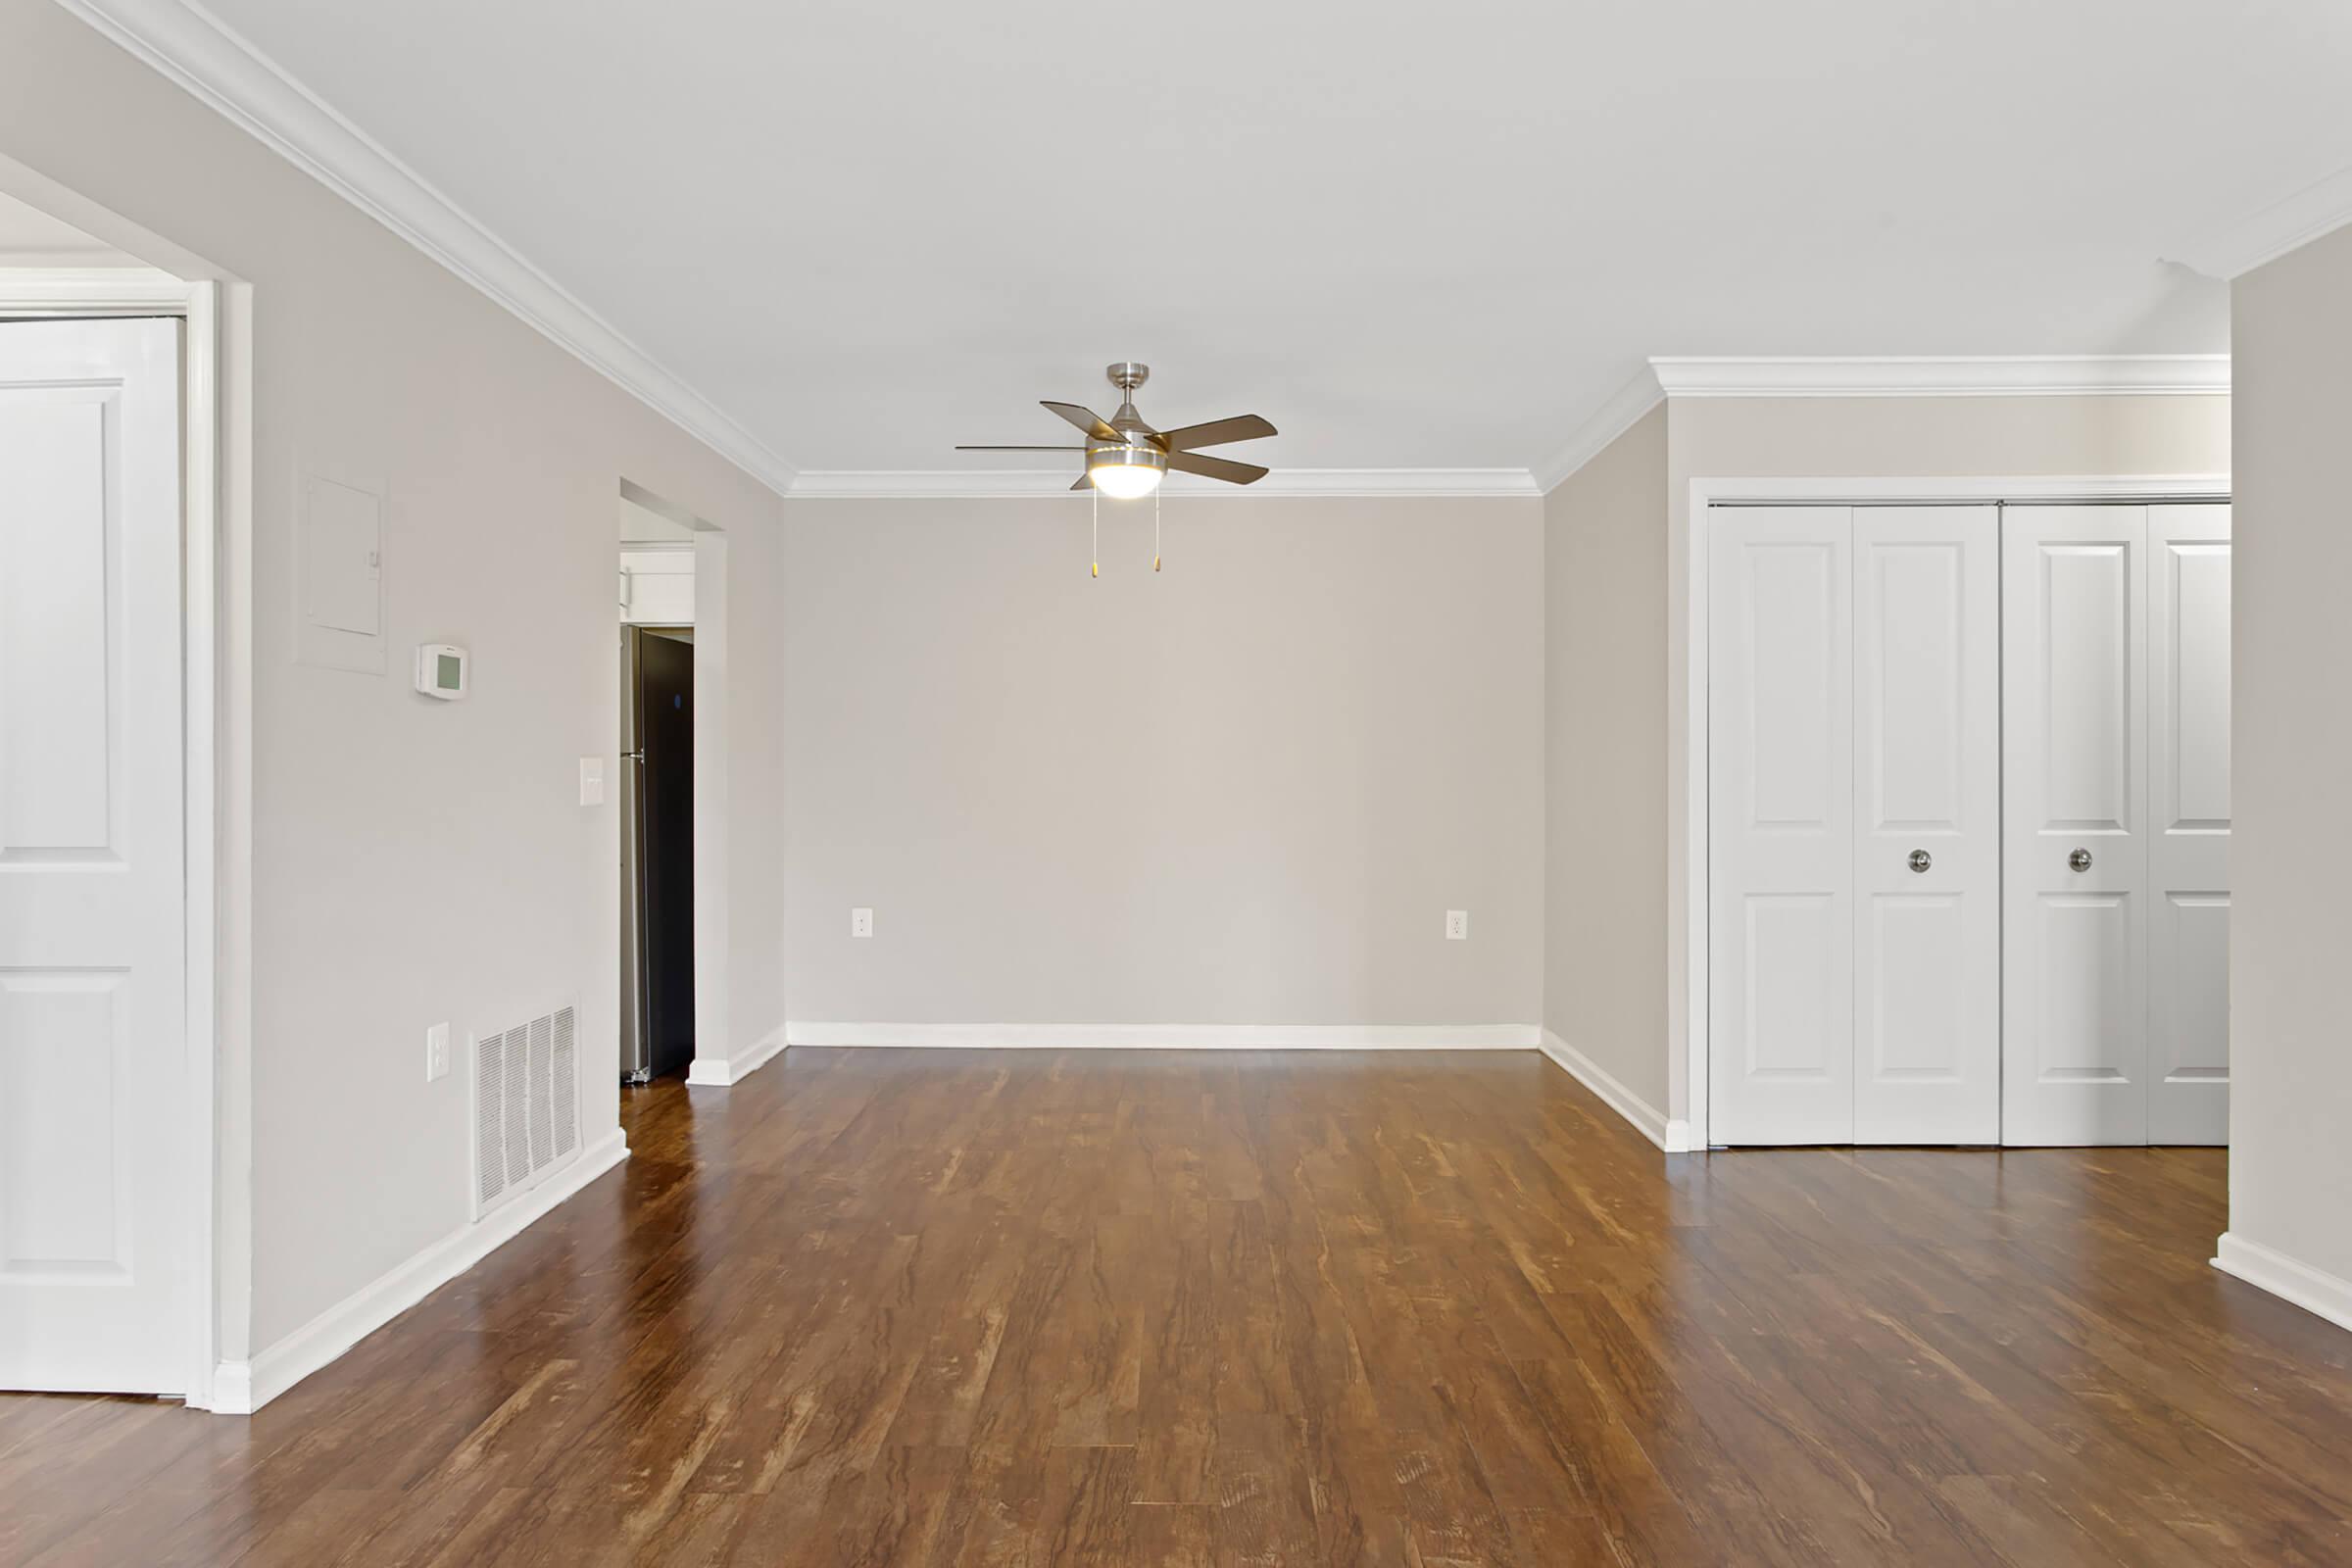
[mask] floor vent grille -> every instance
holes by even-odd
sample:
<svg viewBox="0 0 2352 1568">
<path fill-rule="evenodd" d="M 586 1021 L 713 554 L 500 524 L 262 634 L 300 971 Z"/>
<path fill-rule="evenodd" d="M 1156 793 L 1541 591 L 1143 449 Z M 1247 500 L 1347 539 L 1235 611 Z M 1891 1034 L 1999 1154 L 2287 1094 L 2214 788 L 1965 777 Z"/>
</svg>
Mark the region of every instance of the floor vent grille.
<svg viewBox="0 0 2352 1568">
<path fill-rule="evenodd" d="M 579 1147 L 575 1010 L 569 1005 L 514 1027 L 473 1037 L 474 1213 L 477 1218 L 529 1188 L 575 1153 Z"/>
</svg>

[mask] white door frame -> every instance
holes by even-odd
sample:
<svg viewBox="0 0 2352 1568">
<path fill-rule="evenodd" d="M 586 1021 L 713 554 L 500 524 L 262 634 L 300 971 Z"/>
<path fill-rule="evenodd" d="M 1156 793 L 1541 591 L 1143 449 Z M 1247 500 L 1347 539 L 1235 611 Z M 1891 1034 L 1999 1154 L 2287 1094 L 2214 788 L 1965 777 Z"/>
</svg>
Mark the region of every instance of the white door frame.
<svg viewBox="0 0 2352 1568">
<path fill-rule="evenodd" d="M 223 499 L 222 394 L 225 335 L 222 285 L 210 280 L 185 281 L 154 270 L 124 269 L 0 270 L 0 318 L 19 319 L 167 316 L 182 318 L 182 731 L 184 839 L 183 940 L 185 951 L 184 1038 L 188 1166 L 173 1185 L 182 1205 L 177 1227 L 185 1238 L 180 1293 L 186 1315 L 184 1401 L 192 1408 L 215 1409 L 224 1296 L 223 1238 L 220 1227 L 221 999 L 217 958 L 226 932 L 220 901 L 220 770 L 229 754 L 219 694 L 228 617 L 220 610 Z"/>
<path fill-rule="evenodd" d="M 1669 779 L 1667 907 L 1681 906 L 1682 919 L 1668 918 L 1669 1061 L 1685 1066 L 1681 1095 L 1669 1094 L 1668 1122 L 1688 1126 L 1687 1149 L 1702 1151 L 1709 1147 L 1709 761 L 1708 734 L 1709 509 L 1719 504 L 1840 505 L 1966 503 L 2223 501 L 2230 496 L 2229 475 L 2191 475 L 1838 478 L 1834 477 L 1692 477 L 1689 482 L 1687 511 L 1682 523 L 1683 597 L 1687 642 L 1681 813 L 1673 810 L 1673 779 Z M 1677 888 L 1673 868 L 1680 849 L 1683 884 Z M 1679 966 L 1683 996 L 1672 995 Z"/>
</svg>

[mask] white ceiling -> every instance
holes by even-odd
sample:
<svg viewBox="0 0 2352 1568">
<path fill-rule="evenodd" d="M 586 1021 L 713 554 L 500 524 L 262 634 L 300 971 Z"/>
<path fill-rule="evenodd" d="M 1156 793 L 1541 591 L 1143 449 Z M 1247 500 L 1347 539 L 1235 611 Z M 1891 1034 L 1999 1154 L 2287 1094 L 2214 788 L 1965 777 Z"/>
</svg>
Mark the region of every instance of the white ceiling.
<svg viewBox="0 0 2352 1568">
<path fill-rule="evenodd" d="M 1110 406 L 1101 366 L 1130 356 L 1155 368 L 1140 407 L 1161 426 L 1256 411 L 1286 433 L 1231 454 L 1301 468 L 1539 466 L 1652 355 L 2196 353 L 2227 348 L 2227 289 L 2158 259 L 2192 231 L 2274 201 L 2352 162 L 2352 9 L 2336 1 L 2062 0 L 1997 5 L 1910 0 L 1242 3 L 1102 10 L 1026 0 L 408 0 L 396 7 L 210 0 L 215 14 L 649 354 L 804 470 L 1035 467 L 1038 460 L 958 457 L 954 443 L 1060 440 L 1039 397 Z"/>
</svg>

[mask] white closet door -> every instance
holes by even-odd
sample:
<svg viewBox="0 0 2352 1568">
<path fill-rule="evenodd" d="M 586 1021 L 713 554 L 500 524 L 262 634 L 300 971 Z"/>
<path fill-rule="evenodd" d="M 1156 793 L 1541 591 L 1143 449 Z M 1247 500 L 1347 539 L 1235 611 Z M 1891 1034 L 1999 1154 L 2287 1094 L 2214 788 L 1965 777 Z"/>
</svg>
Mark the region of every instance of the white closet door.
<svg viewBox="0 0 2352 1568">
<path fill-rule="evenodd" d="M 2005 849 L 2003 1139 L 2013 1145 L 2144 1144 L 2148 1133 L 2147 959 L 2148 903 L 2146 698 L 2148 509 L 2132 505 L 2008 508 L 2003 540 Z"/>
<path fill-rule="evenodd" d="M 1849 1144 L 1853 1138 L 1853 804 L 1849 508 L 1725 509 L 1710 516 L 1710 1136 L 1726 1144 Z"/>
<path fill-rule="evenodd" d="M 1986 507 L 1857 508 L 1854 512 L 1855 1071 L 1853 1142 L 1865 1144 L 1991 1144 L 2000 1138 L 1999 528 L 1996 508 Z"/>
<path fill-rule="evenodd" d="M 2150 990 L 2149 1142 L 2160 1144 L 2226 1144 L 2228 1140 L 2228 946 L 2230 930 L 2230 513 L 2227 505 L 2168 505 L 2149 509 L 2149 584 Z"/>
<path fill-rule="evenodd" d="M 0 1388 L 153 1393 L 182 1391 L 191 1352 L 184 1315 L 184 1018 L 180 517 L 177 323 L 157 319 L 0 323 Z"/>
</svg>

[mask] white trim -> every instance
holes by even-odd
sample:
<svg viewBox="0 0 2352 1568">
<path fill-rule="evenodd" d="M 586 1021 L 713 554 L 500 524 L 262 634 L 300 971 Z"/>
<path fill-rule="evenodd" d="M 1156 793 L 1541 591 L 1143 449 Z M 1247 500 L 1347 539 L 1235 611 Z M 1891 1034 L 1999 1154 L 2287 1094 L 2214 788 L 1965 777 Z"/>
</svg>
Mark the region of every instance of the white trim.
<svg viewBox="0 0 2352 1568">
<path fill-rule="evenodd" d="M 2144 498 L 2228 499 L 2230 481 L 2228 475 L 2083 476 L 1690 478 L 1682 520 L 1683 577 L 1670 587 L 1685 603 L 1684 772 L 1680 782 L 1685 810 L 1678 819 L 1669 806 L 1668 867 L 1678 847 L 1683 850 L 1684 885 L 1667 887 L 1670 910 L 1679 893 L 1684 918 L 1669 921 L 1668 986 L 1678 959 L 1684 972 L 1682 1014 L 1676 1018 L 1670 994 L 1668 1052 L 1687 1068 L 1683 1095 L 1670 1097 L 1669 1111 L 1687 1125 L 1690 1149 L 1708 1148 L 1708 723 L 1707 691 L 1709 612 L 1705 522 L 1711 506 L 1732 502 L 1859 504 L 1910 501 L 2015 502 Z"/>
<path fill-rule="evenodd" d="M 253 290 L 249 283 L 223 279 L 215 286 L 219 334 L 219 499 L 216 570 L 211 601 L 216 622 L 213 686 L 216 727 L 214 855 L 215 1119 L 214 1181 L 216 1354 L 224 1361 L 250 1357 L 253 1290 L 253 910 L 254 454 Z"/>
<path fill-rule="evenodd" d="M 193 284 L 157 269 L 126 267 L 97 268 L 0 268 L 0 316 L 44 315 L 139 314 L 184 316 L 190 313 Z"/>
<path fill-rule="evenodd" d="M 742 1053 L 722 1058 L 697 1055 L 691 1063 L 685 1081 L 690 1087 L 729 1087 L 742 1081 L 784 1050 L 787 1043 L 787 1029 L 781 1025 L 769 1031 Z"/>
<path fill-rule="evenodd" d="M 246 1360 L 222 1360 L 209 1373 L 214 1402 L 205 1407 L 215 1414 L 233 1415 L 251 1414 L 257 1407 L 254 1401 L 252 1363 Z"/>
<path fill-rule="evenodd" d="M 1171 498 L 1321 497 L 1418 497 L 1437 498 L 1534 497 L 1542 494 L 1532 473 L 1522 468 L 1276 469 L 1257 482 L 1244 487 L 1179 475 L 1168 480 L 1160 494 Z M 788 499 L 960 499 L 1084 496 L 1070 489 L 1079 469 L 1075 462 L 1057 469 L 920 470 L 804 470 L 786 492 Z"/>
<path fill-rule="evenodd" d="M 1565 446 L 1532 469 L 1534 481 L 1542 492 L 1548 493 L 1580 469 L 1663 401 L 1667 395 L 1653 367 L 1646 366 L 1594 412 Z"/>
<path fill-rule="evenodd" d="M 2216 279 L 2230 280 L 2352 221 L 2352 169 L 2347 167 L 2273 204 L 2208 227 L 2185 241 L 2168 258 Z"/>
<path fill-rule="evenodd" d="M 179 0 L 59 0 L 65 8 L 542 333 L 780 494 L 792 481 L 793 469 L 783 458 L 640 349 L 429 183 L 209 13 Z"/>
<path fill-rule="evenodd" d="M 183 910 L 185 1127 L 193 1143 L 186 1174 L 184 1236 L 190 1302 L 190 1354 L 185 1402 L 192 1408 L 211 1408 L 215 1400 L 214 1372 L 220 1359 L 218 1201 L 219 1074 L 218 894 L 219 621 L 216 586 L 220 579 L 221 317 L 218 283 L 182 283 L 182 562 Z"/>
<path fill-rule="evenodd" d="M 245 1362 L 223 1361 L 214 1374 L 215 1410 L 223 1414 L 250 1414 L 338 1358 L 363 1340 L 472 1266 L 628 1156 L 624 1136 L 617 1126 L 581 1151 L 568 1166 L 520 1198 L 434 1243 Z"/>
<path fill-rule="evenodd" d="M 2230 391 L 2230 358 L 2226 354 L 2145 356 L 1896 357 L 1657 357 L 1648 363 L 1667 397 L 1822 397 L 2104 395 L 2224 395 Z"/>
<path fill-rule="evenodd" d="M 1543 1031 L 1539 1051 L 1590 1090 L 1645 1138 L 1667 1153 L 1687 1152 L 1691 1149 L 1688 1123 L 1671 1119 L 1547 1027 Z"/>
<path fill-rule="evenodd" d="M 1355 1051 L 1409 1050 L 1529 1050 L 1538 1048 L 1541 1031 L 1535 1024 L 1414 1025 L 1054 1024 L 994 1024 L 787 1021 L 785 1041 L 795 1047 L 987 1049 L 1313 1050 Z"/>
<path fill-rule="evenodd" d="M 2213 1266 L 2317 1315 L 2341 1328 L 2352 1330 L 2352 1281 L 2311 1266 L 2267 1246 L 2225 1232 L 2218 1240 Z"/>
</svg>

